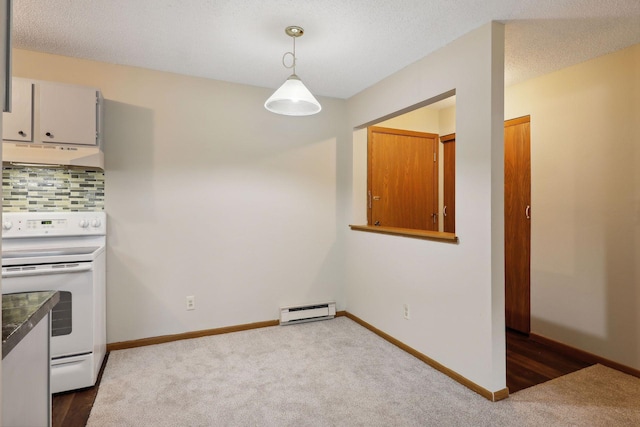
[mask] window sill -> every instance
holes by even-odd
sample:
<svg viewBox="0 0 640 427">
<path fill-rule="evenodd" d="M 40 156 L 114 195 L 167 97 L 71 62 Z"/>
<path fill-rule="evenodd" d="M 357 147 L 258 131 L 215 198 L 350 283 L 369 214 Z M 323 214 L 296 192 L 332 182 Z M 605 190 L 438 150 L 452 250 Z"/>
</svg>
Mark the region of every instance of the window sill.
<svg viewBox="0 0 640 427">
<path fill-rule="evenodd" d="M 348 225 L 352 230 L 377 233 L 406 237 L 440 241 L 450 243 L 458 243 L 458 237 L 453 233 L 440 232 L 423 230 L 389 227 L 362 225 Z"/>
</svg>

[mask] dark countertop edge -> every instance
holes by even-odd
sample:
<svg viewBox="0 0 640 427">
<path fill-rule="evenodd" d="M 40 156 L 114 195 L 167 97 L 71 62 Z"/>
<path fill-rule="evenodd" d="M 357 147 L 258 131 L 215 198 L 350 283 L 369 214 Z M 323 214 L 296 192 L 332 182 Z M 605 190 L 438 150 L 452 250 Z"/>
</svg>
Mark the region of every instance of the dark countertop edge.
<svg viewBox="0 0 640 427">
<path fill-rule="evenodd" d="M 12 322 L 18 324 L 2 343 L 2 359 L 4 359 L 27 335 L 53 308 L 60 301 L 60 293 L 57 291 L 45 291 L 41 292 L 30 292 L 11 294 L 2 294 L 3 300 L 6 296 L 13 295 L 15 297 L 22 295 L 26 298 L 27 294 L 47 294 L 50 296 L 43 295 L 44 298 L 39 304 L 36 309 L 19 322 Z M 3 304 L 3 312 L 4 310 L 4 302 Z"/>
</svg>

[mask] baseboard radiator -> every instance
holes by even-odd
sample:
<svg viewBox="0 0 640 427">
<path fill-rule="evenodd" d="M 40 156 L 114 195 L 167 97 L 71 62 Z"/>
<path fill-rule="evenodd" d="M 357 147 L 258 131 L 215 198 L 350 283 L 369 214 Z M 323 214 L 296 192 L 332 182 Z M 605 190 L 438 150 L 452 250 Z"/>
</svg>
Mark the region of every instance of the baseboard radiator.
<svg viewBox="0 0 640 427">
<path fill-rule="evenodd" d="M 280 308 L 280 325 L 287 325 L 322 320 L 334 318 L 336 313 L 335 302 L 329 302 L 326 303 L 289 307 Z"/>
</svg>

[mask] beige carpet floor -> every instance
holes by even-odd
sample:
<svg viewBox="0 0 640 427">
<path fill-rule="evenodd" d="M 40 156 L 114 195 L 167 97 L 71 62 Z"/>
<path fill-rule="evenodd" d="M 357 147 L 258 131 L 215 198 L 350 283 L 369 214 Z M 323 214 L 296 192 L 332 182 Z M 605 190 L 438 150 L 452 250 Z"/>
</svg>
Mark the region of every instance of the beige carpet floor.
<svg viewBox="0 0 640 427">
<path fill-rule="evenodd" d="M 640 426 L 640 379 L 601 365 L 595 365 L 513 394 L 504 403 L 515 419 L 521 416 L 527 420 L 526 425 L 591 426 Z"/>
<path fill-rule="evenodd" d="M 92 427 L 103 426 L 640 426 L 640 379 L 597 365 L 513 394 L 509 399 L 495 403 L 490 402 L 343 316 L 333 320 L 280 327 L 273 327 L 111 352 L 88 424 Z"/>
</svg>

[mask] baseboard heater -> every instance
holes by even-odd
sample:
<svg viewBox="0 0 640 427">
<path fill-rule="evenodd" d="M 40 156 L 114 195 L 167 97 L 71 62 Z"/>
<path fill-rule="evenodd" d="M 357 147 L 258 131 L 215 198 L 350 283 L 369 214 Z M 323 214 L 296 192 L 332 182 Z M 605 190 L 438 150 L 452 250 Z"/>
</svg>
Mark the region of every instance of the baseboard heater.
<svg viewBox="0 0 640 427">
<path fill-rule="evenodd" d="M 280 308 L 280 325 L 287 325 L 334 318 L 336 313 L 335 302 L 330 302 L 326 303 L 289 307 Z"/>
</svg>

